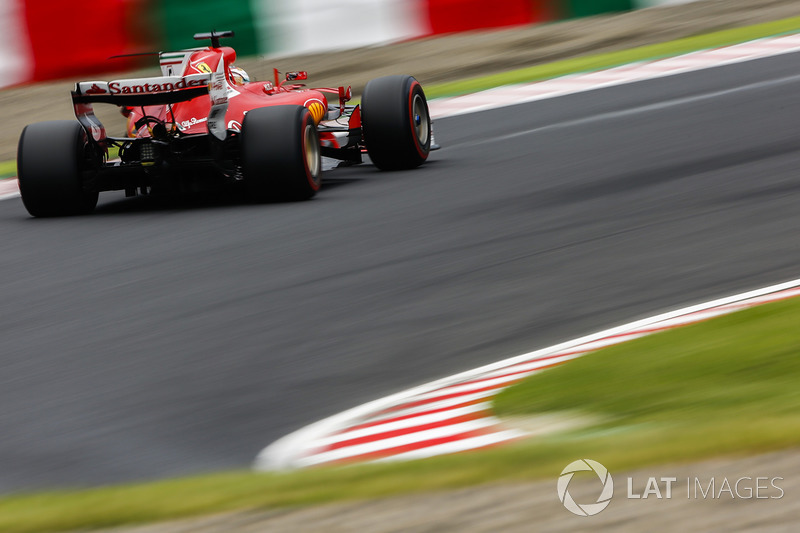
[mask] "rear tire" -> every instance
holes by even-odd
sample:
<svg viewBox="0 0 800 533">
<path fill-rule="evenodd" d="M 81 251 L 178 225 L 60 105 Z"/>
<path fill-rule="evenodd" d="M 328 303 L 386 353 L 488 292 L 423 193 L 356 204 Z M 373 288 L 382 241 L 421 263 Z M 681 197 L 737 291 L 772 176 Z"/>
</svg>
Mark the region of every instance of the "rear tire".
<svg viewBox="0 0 800 533">
<path fill-rule="evenodd" d="M 314 197 L 321 185 L 321 153 L 319 137 L 314 120 L 307 108 L 300 106 L 275 106 L 255 109 L 246 114 L 242 126 L 241 141 L 243 174 L 248 197 L 259 202 L 274 200 L 302 200 Z"/>
<path fill-rule="evenodd" d="M 70 121 L 50 121 L 28 125 L 22 132 L 18 147 L 17 161 L 19 186 L 24 206 L 31 215 L 37 217 L 45 217 L 84 214 L 91 212 L 96 206 L 98 199 L 98 191 L 86 190 L 82 172 L 88 168 L 91 160 L 90 149 L 85 131 L 78 122 Z"/>
<path fill-rule="evenodd" d="M 397 170 L 414 168 L 422 164 L 428 157 L 431 146 L 431 122 L 426 99 L 421 86 L 415 78 L 407 75 L 395 75 L 374 79 L 367 83 L 362 96 L 361 111 L 364 140 L 368 154 L 375 165 L 382 170 Z"/>
</svg>

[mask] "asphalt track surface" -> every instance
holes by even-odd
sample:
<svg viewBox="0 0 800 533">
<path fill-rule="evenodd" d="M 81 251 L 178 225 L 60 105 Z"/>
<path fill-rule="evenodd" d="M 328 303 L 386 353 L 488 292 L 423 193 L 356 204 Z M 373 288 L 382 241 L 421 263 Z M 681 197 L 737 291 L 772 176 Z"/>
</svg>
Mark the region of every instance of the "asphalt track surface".
<svg viewBox="0 0 800 533">
<path fill-rule="evenodd" d="M 0 273 L 0 491 L 103 484 L 247 467 L 263 446 L 305 424 L 406 387 L 673 308 L 800 277 L 800 54 L 789 55 L 437 121 L 437 140 L 445 146 L 424 167 L 410 172 L 382 173 L 368 166 L 339 169 L 327 174 L 323 191 L 306 203 L 251 205 L 229 198 L 177 202 L 122 198 L 120 193 L 105 193 L 95 215 L 54 220 L 29 218 L 19 199 L 0 202 L 3 237 Z"/>
</svg>

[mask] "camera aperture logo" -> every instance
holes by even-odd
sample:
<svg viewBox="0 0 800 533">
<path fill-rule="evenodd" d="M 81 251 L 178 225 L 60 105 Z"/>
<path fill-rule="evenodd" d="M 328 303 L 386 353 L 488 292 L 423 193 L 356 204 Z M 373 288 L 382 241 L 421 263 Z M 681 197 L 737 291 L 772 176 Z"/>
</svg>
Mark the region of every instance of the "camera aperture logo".
<svg viewBox="0 0 800 533">
<path fill-rule="evenodd" d="M 571 463 L 564 468 L 558 480 L 557 487 L 558 495 L 560 500 L 569 511 L 580 516 L 593 516 L 604 510 L 609 504 L 613 495 L 613 480 L 607 469 L 601 464 L 590 459 L 581 459 Z M 576 502 L 570 494 L 568 488 L 576 472 L 584 472 L 582 471 L 594 472 L 598 477 L 602 484 L 602 490 L 595 503 L 588 503 L 580 504 Z"/>
</svg>

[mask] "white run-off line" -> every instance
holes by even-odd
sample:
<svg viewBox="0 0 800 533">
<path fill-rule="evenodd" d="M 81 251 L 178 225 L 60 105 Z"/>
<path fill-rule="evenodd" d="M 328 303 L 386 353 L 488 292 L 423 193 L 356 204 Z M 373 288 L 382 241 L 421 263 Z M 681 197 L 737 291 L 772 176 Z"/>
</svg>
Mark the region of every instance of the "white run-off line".
<svg viewBox="0 0 800 533">
<path fill-rule="evenodd" d="M 602 88 L 672 75 L 793 52 L 800 51 L 800 33 L 784 36 L 761 39 L 740 44 L 695 52 L 664 59 L 639 62 L 594 72 L 570 75 L 544 81 L 500 87 L 462 96 L 435 99 L 429 102 L 431 117 L 435 119 L 483 111 Z M 18 197 L 19 193 L 17 179 L 0 180 L 0 200 Z"/>
<path fill-rule="evenodd" d="M 0 180 L 0 200 L 17 197 L 19 196 L 19 188 L 18 183 L 16 179 L 7 179 L 3 180 Z"/>
<path fill-rule="evenodd" d="M 308 426 L 277 441 L 263 450 L 256 459 L 254 466 L 257 470 L 279 470 L 334 463 L 415 459 L 487 447 L 530 436 L 527 432 L 506 427 L 490 413 L 490 399 L 503 389 L 532 374 L 594 351 L 653 333 L 706 320 L 757 305 L 800 296 L 800 279 L 658 315 L 441 379 L 359 406 Z"/>
</svg>

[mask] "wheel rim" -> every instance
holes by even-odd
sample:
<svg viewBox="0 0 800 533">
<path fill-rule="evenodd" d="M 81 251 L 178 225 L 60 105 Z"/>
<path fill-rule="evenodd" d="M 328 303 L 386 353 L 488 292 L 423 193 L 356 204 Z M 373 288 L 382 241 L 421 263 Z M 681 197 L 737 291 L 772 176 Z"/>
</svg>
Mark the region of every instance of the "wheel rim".
<svg viewBox="0 0 800 533">
<path fill-rule="evenodd" d="M 429 119 L 424 100 L 420 94 L 415 94 L 412 105 L 412 118 L 415 130 L 416 137 L 421 147 L 427 145 L 429 134 Z"/>
<path fill-rule="evenodd" d="M 305 129 L 305 139 L 304 139 L 306 163 L 307 167 L 312 178 L 316 181 L 319 174 L 320 164 L 320 148 L 319 144 L 316 140 L 315 131 L 313 126 L 309 124 Z"/>
</svg>

